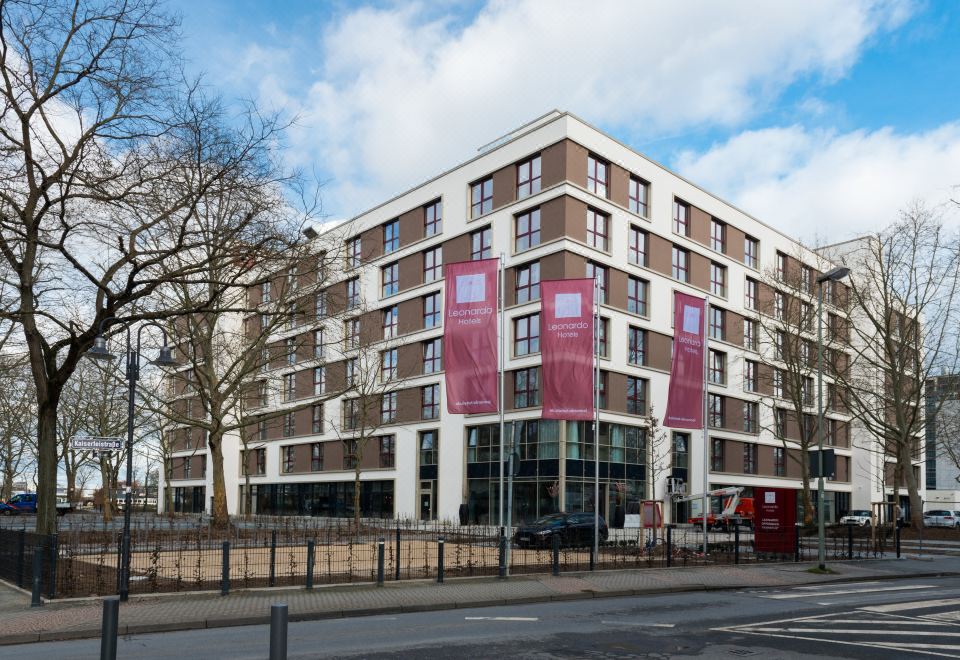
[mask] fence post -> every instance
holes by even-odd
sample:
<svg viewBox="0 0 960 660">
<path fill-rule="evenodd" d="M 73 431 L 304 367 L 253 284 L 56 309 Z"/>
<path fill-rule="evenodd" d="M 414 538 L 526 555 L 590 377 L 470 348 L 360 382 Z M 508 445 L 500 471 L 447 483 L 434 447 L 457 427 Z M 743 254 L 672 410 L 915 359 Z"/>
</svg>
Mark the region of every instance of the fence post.
<svg viewBox="0 0 960 660">
<path fill-rule="evenodd" d="M 800 562 L 801 558 L 800 533 L 800 526 L 797 524 L 795 524 L 794 529 L 794 558 L 795 562 Z"/>
<path fill-rule="evenodd" d="M 396 551 L 395 558 L 396 556 L 395 573 L 395 580 L 400 580 L 400 564 L 401 542 L 401 538 L 400 523 L 397 519 L 396 532 Z"/>
<path fill-rule="evenodd" d="M 734 524 L 734 539 L 735 547 L 734 551 L 735 559 L 735 564 L 740 564 L 740 529 L 739 524 Z"/>
<path fill-rule="evenodd" d="M 443 583 L 444 579 L 444 560 L 445 540 L 443 536 L 439 536 L 438 541 L 438 562 L 437 583 Z"/>
<path fill-rule="evenodd" d="M 272 530 L 271 537 L 270 557 L 269 578 L 269 586 L 274 587 L 276 583 L 276 558 L 277 538 L 277 534 L 276 530 Z"/>
<path fill-rule="evenodd" d="M 315 551 L 315 541 L 311 539 L 307 541 L 307 557 L 306 580 L 306 589 L 313 589 L 314 575 Z"/>
<path fill-rule="evenodd" d="M 50 568 L 48 590 L 48 599 L 54 599 L 56 595 L 57 563 L 58 559 L 58 534 L 51 534 L 48 538 L 50 553 Z"/>
<path fill-rule="evenodd" d="M 230 586 L 230 541 L 223 541 L 222 546 L 222 564 L 221 587 L 221 595 L 225 596 L 229 594 Z"/>
<path fill-rule="evenodd" d="M 286 660 L 287 656 L 287 638 L 288 616 L 288 606 L 284 603 L 279 603 L 271 605 L 270 639 L 270 649 L 269 660 Z"/>
<path fill-rule="evenodd" d="M 847 556 L 848 560 L 853 560 L 853 527 L 852 523 L 847 525 L 848 530 L 848 534 L 847 543 L 848 546 L 847 551 Z"/>
<path fill-rule="evenodd" d="M 901 521 L 897 520 L 895 526 L 895 536 L 896 556 L 899 560 L 901 557 L 901 527 L 900 522 Z"/>
<path fill-rule="evenodd" d="M 594 553 L 594 546 L 591 541 L 589 548 L 589 570 L 594 572 L 595 568 L 595 564 L 597 559 Z"/>
<path fill-rule="evenodd" d="M 25 552 L 25 528 L 21 528 L 19 531 L 18 558 L 18 562 L 17 583 L 18 587 L 23 588 L 24 584 Z"/>
<path fill-rule="evenodd" d="M 33 552 L 32 596 L 31 607 L 37 607 L 42 606 L 41 594 L 42 588 L 42 576 L 43 552 L 42 547 L 35 547 Z"/>
<path fill-rule="evenodd" d="M 555 576 L 559 576 L 560 572 L 559 567 L 560 534 L 551 534 L 552 550 L 552 574 Z"/>
<path fill-rule="evenodd" d="M 384 583 L 384 551 L 385 541 L 382 536 L 377 543 L 377 586 L 382 587 Z"/>
<path fill-rule="evenodd" d="M 668 568 L 672 566 L 672 525 L 668 525 L 666 531 L 666 564 Z"/>
<path fill-rule="evenodd" d="M 498 577 L 502 579 L 506 578 L 507 574 L 506 567 L 506 537 L 504 533 L 504 530 L 501 526 L 501 532 L 499 540 L 498 557 Z"/>
<path fill-rule="evenodd" d="M 116 660 L 117 656 L 117 638 L 118 634 L 119 598 L 105 598 L 103 602 L 103 607 L 101 635 L 100 660 Z"/>
<path fill-rule="evenodd" d="M 121 566 L 123 562 L 123 537 L 122 533 L 118 533 L 117 538 L 118 547 L 117 552 L 117 592 L 119 595 L 121 588 Z"/>
</svg>

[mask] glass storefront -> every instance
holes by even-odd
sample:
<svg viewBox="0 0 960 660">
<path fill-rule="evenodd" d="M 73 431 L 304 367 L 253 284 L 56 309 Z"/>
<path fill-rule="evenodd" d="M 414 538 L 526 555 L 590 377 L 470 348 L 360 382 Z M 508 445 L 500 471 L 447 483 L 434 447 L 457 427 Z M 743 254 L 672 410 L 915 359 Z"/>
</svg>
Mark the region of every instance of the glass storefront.
<svg viewBox="0 0 960 660">
<path fill-rule="evenodd" d="M 173 510 L 177 513 L 203 513 L 205 509 L 205 486 L 191 486 L 189 487 L 175 487 L 173 490 Z"/>
<path fill-rule="evenodd" d="M 262 484 L 251 485 L 252 513 L 270 515 L 289 515 L 339 517 L 349 518 L 354 516 L 354 481 L 340 482 Z M 360 503 L 361 516 L 367 518 L 392 518 L 394 514 L 394 480 L 361 482 Z M 240 487 L 241 511 L 245 505 L 246 499 L 245 486 Z"/>
</svg>

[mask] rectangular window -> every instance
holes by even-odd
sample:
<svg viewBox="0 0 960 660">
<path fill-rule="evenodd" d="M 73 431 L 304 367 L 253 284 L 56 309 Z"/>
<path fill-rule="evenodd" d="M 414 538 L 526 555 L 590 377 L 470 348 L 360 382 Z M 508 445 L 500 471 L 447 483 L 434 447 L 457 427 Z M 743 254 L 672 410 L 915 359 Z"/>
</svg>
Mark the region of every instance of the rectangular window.
<svg viewBox="0 0 960 660">
<path fill-rule="evenodd" d="M 354 430 L 358 427 L 359 403 L 357 399 L 345 399 L 342 401 L 343 423 L 343 430 Z"/>
<path fill-rule="evenodd" d="M 424 207 L 424 230 L 425 237 L 429 237 L 441 233 L 442 229 L 442 210 L 441 201 L 438 200 Z"/>
<path fill-rule="evenodd" d="M 672 276 L 676 279 L 682 282 L 689 282 L 689 252 L 682 248 L 673 245 L 672 252 Z"/>
<path fill-rule="evenodd" d="M 325 355 L 324 329 L 316 329 L 313 333 L 313 355 L 314 359 L 324 359 Z"/>
<path fill-rule="evenodd" d="M 282 449 L 283 456 L 282 457 L 282 468 L 284 473 L 290 473 L 294 471 L 295 463 L 295 447 L 291 446 L 284 446 Z"/>
<path fill-rule="evenodd" d="M 540 208 L 535 208 L 516 216 L 515 221 L 515 250 L 518 252 L 526 250 L 539 245 L 541 240 L 541 235 Z"/>
<path fill-rule="evenodd" d="M 296 377 L 295 373 L 290 373 L 283 376 L 283 399 L 288 402 L 293 401 L 296 397 Z"/>
<path fill-rule="evenodd" d="M 708 394 L 708 420 L 709 426 L 720 428 L 724 426 L 724 397 L 716 394 Z"/>
<path fill-rule="evenodd" d="M 385 298 L 394 295 L 398 292 L 399 282 L 399 262 L 394 262 L 382 267 L 382 292 L 381 296 Z"/>
<path fill-rule="evenodd" d="M 361 262 L 362 248 L 361 237 L 355 237 L 347 240 L 346 259 L 348 269 L 360 267 Z"/>
<path fill-rule="evenodd" d="M 262 381 L 258 383 L 258 400 L 261 407 L 268 405 L 268 390 L 266 382 Z"/>
<path fill-rule="evenodd" d="M 758 351 L 759 339 L 758 321 L 749 319 L 744 319 L 744 334 L 743 339 L 745 348 L 752 351 Z"/>
<path fill-rule="evenodd" d="M 322 471 L 324 468 L 324 450 L 323 443 L 311 443 L 311 471 Z"/>
<path fill-rule="evenodd" d="M 327 296 L 325 291 L 320 291 L 315 294 L 315 299 L 314 303 L 315 307 L 315 317 L 319 320 L 326 316 L 327 312 Z"/>
<path fill-rule="evenodd" d="M 440 402 L 440 395 L 439 384 L 433 384 L 421 387 L 421 419 L 427 420 L 439 418 Z"/>
<path fill-rule="evenodd" d="M 604 409 L 608 408 L 607 402 L 608 380 L 608 372 L 602 370 L 599 375 L 598 390 L 597 394 L 600 408 Z"/>
<path fill-rule="evenodd" d="M 529 302 L 540 298 L 540 266 L 539 262 L 533 262 L 526 265 L 517 267 L 516 274 L 515 295 L 517 304 Z"/>
<path fill-rule="evenodd" d="M 758 426 L 759 404 L 756 402 L 743 402 L 743 431 L 749 433 L 758 433 Z"/>
<path fill-rule="evenodd" d="M 387 392 L 389 393 L 384 393 L 381 399 L 381 423 L 391 423 L 396 420 L 397 412 L 397 392 Z"/>
<path fill-rule="evenodd" d="M 807 293 L 811 292 L 813 277 L 813 271 L 808 265 L 801 265 L 801 272 L 800 289 Z"/>
<path fill-rule="evenodd" d="M 779 291 L 774 291 L 774 314 L 776 319 L 783 320 L 785 312 L 785 294 Z"/>
<path fill-rule="evenodd" d="M 726 384 L 726 354 L 722 352 L 710 349 L 709 353 L 708 376 L 711 383 L 722 385 Z"/>
<path fill-rule="evenodd" d="M 539 368 L 534 367 L 520 370 L 514 372 L 514 408 L 525 408 L 539 405 Z"/>
<path fill-rule="evenodd" d="M 601 212 L 588 207 L 586 216 L 587 220 L 587 244 L 600 250 L 607 251 L 608 247 L 608 216 Z"/>
<path fill-rule="evenodd" d="M 291 330 L 296 328 L 298 323 L 298 316 L 296 303 L 290 303 L 286 305 L 284 314 L 285 320 L 285 330 Z"/>
<path fill-rule="evenodd" d="M 783 253 L 778 251 L 776 254 L 776 274 L 778 279 L 782 281 L 786 280 L 787 270 L 787 256 Z"/>
<path fill-rule="evenodd" d="M 391 435 L 379 437 L 379 468 L 393 468 L 395 465 L 395 453 L 396 447 L 395 436 Z"/>
<path fill-rule="evenodd" d="M 266 281 L 261 284 L 261 303 L 269 303 L 271 300 L 271 287 L 272 285 L 270 281 Z"/>
<path fill-rule="evenodd" d="M 757 392 L 758 362 L 751 360 L 744 360 L 744 391 L 749 392 Z"/>
<path fill-rule="evenodd" d="M 492 254 L 492 231 L 489 226 L 471 233 L 471 260 L 479 260 L 491 258 Z"/>
<path fill-rule="evenodd" d="M 299 280 L 297 270 L 296 266 L 288 268 L 286 276 L 287 287 L 287 291 L 294 291 L 298 288 Z"/>
<path fill-rule="evenodd" d="M 749 310 L 757 310 L 758 308 L 759 282 L 751 278 L 746 278 L 745 285 L 745 307 Z"/>
<path fill-rule="evenodd" d="M 381 352 L 381 363 L 380 368 L 381 380 L 385 382 L 396 379 L 397 373 L 397 349 L 393 348 Z"/>
<path fill-rule="evenodd" d="M 287 366 L 292 366 L 296 364 L 297 359 L 296 346 L 296 342 L 294 338 L 288 338 L 285 342 L 285 352 Z"/>
<path fill-rule="evenodd" d="M 517 199 L 521 199 L 540 192 L 541 188 L 541 155 L 537 156 L 522 162 L 517 165 Z"/>
<path fill-rule="evenodd" d="M 778 368 L 773 368 L 773 396 L 779 398 L 784 398 L 784 372 Z"/>
<path fill-rule="evenodd" d="M 757 444 L 745 443 L 743 446 L 743 474 L 757 474 Z"/>
<path fill-rule="evenodd" d="M 608 167 L 607 163 L 591 155 L 588 156 L 587 171 L 587 189 L 591 192 L 602 197 L 607 197 L 607 173 Z"/>
<path fill-rule="evenodd" d="M 632 175 L 629 180 L 628 197 L 628 204 L 629 210 L 642 216 L 647 216 L 648 184 L 644 181 Z"/>
<path fill-rule="evenodd" d="M 726 267 L 711 261 L 710 270 L 710 290 L 713 295 L 722 297 L 726 297 Z"/>
<path fill-rule="evenodd" d="M 315 434 L 323 433 L 323 404 L 314 404 L 311 409 L 311 432 Z"/>
<path fill-rule="evenodd" d="M 423 282 L 426 283 L 435 281 L 439 279 L 443 276 L 442 252 L 442 248 L 438 246 L 423 252 Z"/>
<path fill-rule="evenodd" d="M 709 322 L 709 335 L 711 339 L 725 340 L 725 310 L 710 305 Z"/>
<path fill-rule="evenodd" d="M 673 203 L 673 229 L 674 233 L 684 236 L 689 236 L 689 219 L 690 211 L 689 206 L 685 203 L 675 199 Z"/>
<path fill-rule="evenodd" d="M 724 440 L 720 438 L 711 438 L 711 471 L 718 472 L 724 471 Z"/>
<path fill-rule="evenodd" d="M 356 380 L 359 375 L 359 360 L 357 357 L 347 358 L 345 365 L 345 379 L 347 387 L 352 387 L 356 384 Z"/>
<path fill-rule="evenodd" d="M 593 262 L 586 262 L 586 278 L 599 282 L 600 300 L 600 304 L 606 304 L 608 300 L 608 296 L 609 280 L 607 268 Z"/>
<path fill-rule="evenodd" d="M 383 339 L 391 339 L 397 337 L 398 331 L 398 321 L 399 309 L 397 305 L 394 305 L 383 310 L 382 321 Z"/>
<path fill-rule="evenodd" d="M 344 446 L 343 465 L 343 470 L 352 470 L 356 468 L 359 463 L 359 444 L 357 440 L 346 440 L 342 442 Z"/>
<path fill-rule="evenodd" d="M 642 316 L 647 316 L 648 283 L 644 280 L 631 276 L 628 279 L 628 286 L 627 311 Z"/>
<path fill-rule="evenodd" d="M 260 475 L 264 475 L 266 472 L 266 448 L 260 448 L 255 450 L 256 474 Z"/>
<path fill-rule="evenodd" d="M 627 379 L 627 412 L 630 414 L 642 415 L 646 413 L 646 381 L 642 379 L 628 376 Z"/>
<path fill-rule="evenodd" d="M 648 233 L 635 226 L 631 225 L 629 229 L 629 234 L 628 257 L 629 262 L 644 267 L 648 265 Z"/>
<path fill-rule="evenodd" d="M 284 415 L 283 418 L 282 431 L 283 437 L 292 437 L 295 433 L 295 415 L 292 411 Z"/>
<path fill-rule="evenodd" d="M 514 356 L 521 356 L 539 352 L 540 350 L 540 313 L 519 317 L 514 320 Z"/>
<path fill-rule="evenodd" d="M 437 431 L 433 430 L 419 432 L 419 439 L 420 465 L 437 465 L 437 452 L 438 448 L 437 435 Z"/>
<path fill-rule="evenodd" d="M 745 236 L 744 243 L 744 264 L 753 269 L 758 269 L 759 263 L 759 242 L 757 239 L 750 236 Z"/>
<path fill-rule="evenodd" d="M 786 343 L 786 336 L 785 332 L 781 330 L 777 330 L 774 339 L 774 358 L 781 361 L 785 359 Z"/>
<path fill-rule="evenodd" d="M 814 394 L 814 379 L 811 377 L 804 377 L 802 385 L 802 397 L 803 405 L 808 406 L 813 406 L 815 397 Z"/>
<path fill-rule="evenodd" d="M 781 408 L 775 408 L 774 413 L 774 429 L 775 435 L 779 438 L 784 438 L 786 430 L 786 410 Z"/>
<path fill-rule="evenodd" d="M 359 278 L 351 278 L 346 281 L 346 305 L 348 310 L 354 309 L 360 305 L 360 285 Z"/>
<path fill-rule="evenodd" d="M 831 419 L 826 419 L 825 434 L 826 439 L 825 440 L 826 444 L 831 445 L 836 445 L 837 441 L 837 420 Z"/>
<path fill-rule="evenodd" d="M 471 218 L 476 218 L 491 211 L 493 200 L 493 178 L 491 177 L 471 185 Z"/>
<path fill-rule="evenodd" d="M 715 218 L 711 218 L 711 235 L 710 240 L 711 248 L 717 252 L 726 253 L 726 224 Z"/>
<path fill-rule="evenodd" d="M 599 352 L 602 357 L 608 357 L 608 341 L 609 319 L 600 317 L 599 324 L 594 327 L 599 329 L 599 337 L 598 346 Z"/>
<path fill-rule="evenodd" d="M 325 393 L 325 367 L 316 367 L 313 371 L 313 391 L 314 395 L 320 395 Z"/>
<path fill-rule="evenodd" d="M 629 363 L 633 365 L 642 366 L 646 365 L 646 331 L 638 327 L 630 326 L 628 330 L 628 355 Z"/>
<path fill-rule="evenodd" d="M 183 479 L 191 479 L 192 463 L 192 457 L 183 457 Z"/>
<path fill-rule="evenodd" d="M 442 370 L 442 340 L 439 338 L 423 342 L 423 374 L 436 373 Z"/>
<path fill-rule="evenodd" d="M 441 320 L 441 305 L 439 293 L 434 293 L 423 297 L 423 328 L 430 328 L 439 327 Z"/>
<path fill-rule="evenodd" d="M 396 219 L 383 224 L 383 253 L 387 254 L 398 250 L 400 245 L 399 228 L 399 220 Z"/>
<path fill-rule="evenodd" d="M 774 476 L 785 476 L 786 472 L 785 467 L 785 452 L 783 447 L 773 447 L 774 465 Z"/>
<path fill-rule="evenodd" d="M 345 347 L 348 349 L 356 348 L 359 346 L 360 332 L 360 322 L 359 318 L 353 318 L 344 322 L 344 331 Z"/>
</svg>

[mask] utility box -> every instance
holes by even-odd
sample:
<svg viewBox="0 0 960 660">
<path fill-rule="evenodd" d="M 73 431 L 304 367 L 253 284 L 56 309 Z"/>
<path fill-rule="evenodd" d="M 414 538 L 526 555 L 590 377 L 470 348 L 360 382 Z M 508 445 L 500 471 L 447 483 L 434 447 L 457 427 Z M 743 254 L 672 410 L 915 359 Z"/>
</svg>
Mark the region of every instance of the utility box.
<svg viewBox="0 0 960 660">
<path fill-rule="evenodd" d="M 836 457 L 834 449 L 822 449 L 823 459 L 823 476 L 828 479 L 835 479 L 836 475 Z M 820 450 L 812 450 L 808 452 L 809 458 L 809 464 L 810 474 L 812 478 L 818 478 L 821 476 L 820 471 Z"/>
</svg>

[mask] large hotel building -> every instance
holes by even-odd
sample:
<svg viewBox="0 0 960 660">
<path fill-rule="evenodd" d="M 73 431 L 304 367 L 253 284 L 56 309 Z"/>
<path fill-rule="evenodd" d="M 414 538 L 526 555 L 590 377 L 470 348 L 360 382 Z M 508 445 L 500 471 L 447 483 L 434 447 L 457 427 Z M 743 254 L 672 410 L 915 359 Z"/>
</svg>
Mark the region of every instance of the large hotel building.
<svg viewBox="0 0 960 660">
<path fill-rule="evenodd" d="M 675 495 L 729 486 L 801 488 L 800 422 L 816 415 L 815 390 L 799 416 L 782 396 L 777 366 L 776 324 L 815 341 L 815 328 L 792 328 L 775 318 L 782 294 L 776 291 L 777 276 L 803 279 L 808 304 L 816 305 L 816 276 L 832 265 L 782 233 L 657 164 L 572 115 L 554 111 L 482 148 L 474 158 L 343 223 L 344 264 L 323 291 L 301 286 L 305 308 L 325 306 L 270 339 L 273 346 L 304 346 L 270 362 L 268 376 L 283 383 L 282 394 L 263 397 L 264 410 L 288 406 L 296 411 L 258 423 L 256 407 L 244 412 L 249 418 L 246 452 L 236 436 L 225 442 L 226 489 L 230 513 L 242 513 L 248 489 L 254 513 L 352 517 L 355 461 L 361 462 L 361 515 L 497 522 L 499 416 L 447 414 L 443 367 L 443 264 L 503 256 L 505 263 L 505 417 L 519 463 L 514 480 L 513 520 L 528 520 L 546 513 L 593 509 L 594 433 L 590 423 L 540 420 L 539 283 L 548 279 L 601 278 L 601 406 L 599 440 L 601 512 L 609 518 L 616 504 L 662 499 L 667 521 L 685 522 L 691 508 Z M 651 427 L 651 417 L 662 419 L 666 405 L 672 347 L 673 292 L 708 297 L 708 437 L 701 431 Z M 846 412 L 826 373 L 824 441 L 836 452 L 836 473 L 826 484 L 826 520 L 892 498 L 890 463 Z M 319 346 L 340 331 L 382 338 L 384 367 L 398 377 L 382 398 L 377 433 L 359 457 L 350 453 L 351 397 L 328 397 L 349 378 L 349 351 L 335 360 Z M 204 444 L 187 427 L 177 432 L 168 487 L 177 511 L 209 511 L 212 486 Z M 848 359 L 843 340 L 845 287 L 839 282 L 829 289 L 823 316 L 831 361 Z M 349 310 L 324 308 L 338 300 L 353 304 L 364 300 L 363 319 L 349 319 Z M 267 301 L 270 291 L 257 284 L 250 293 Z M 367 267 L 352 269 L 359 254 Z"/>
</svg>

